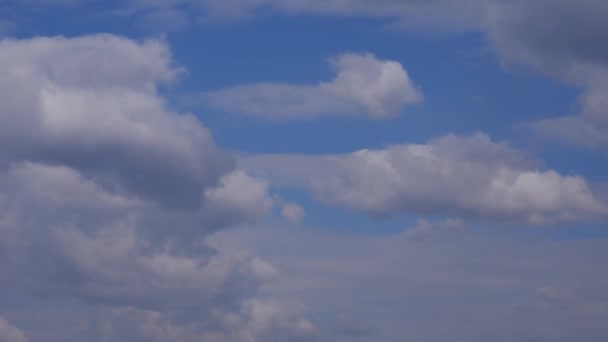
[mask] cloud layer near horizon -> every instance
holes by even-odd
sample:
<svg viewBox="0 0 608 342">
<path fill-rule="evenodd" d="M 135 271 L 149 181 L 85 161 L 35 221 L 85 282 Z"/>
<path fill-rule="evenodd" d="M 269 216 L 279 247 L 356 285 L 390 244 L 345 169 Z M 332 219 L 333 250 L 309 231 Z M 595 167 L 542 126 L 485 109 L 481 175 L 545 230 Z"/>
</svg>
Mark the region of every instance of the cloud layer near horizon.
<svg viewBox="0 0 608 342">
<path fill-rule="evenodd" d="M 279 279 L 263 288 L 261 292 L 287 299 L 298 298 L 302 304 L 321 313 L 317 323 L 323 341 L 374 341 L 399 342 L 404 340 L 438 342 L 449 340 L 474 342 L 493 341 L 505 342 L 528 341 L 566 342 L 577 340 L 600 342 L 608 335 L 608 297 L 604 290 L 608 283 L 604 265 L 608 243 L 607 239 L 554 240 L 526 234 L 514 235 L 483 233 L 491 230 L 490 226 L 481 225 L 481 231 L 457 220 L 435 221 L 421 221 L 397 234 L 379 235 L 332 233 L 330 227 L 304 225 L 290 228 L 267 224 L 219 233 L 218 239 L 226 243 L 252 248 L 284 272 Z"/>
</svg>

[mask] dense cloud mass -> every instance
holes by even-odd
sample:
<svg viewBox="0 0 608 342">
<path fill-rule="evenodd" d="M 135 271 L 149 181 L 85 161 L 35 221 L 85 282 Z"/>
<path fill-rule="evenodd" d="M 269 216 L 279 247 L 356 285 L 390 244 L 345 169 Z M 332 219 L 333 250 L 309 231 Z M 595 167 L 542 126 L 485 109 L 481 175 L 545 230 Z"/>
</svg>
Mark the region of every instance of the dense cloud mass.
<svg viewBox="0 0 608 342">
<path fill-rule="evenodd" d="M 180 70 L 173 67 L 168 48 L 163 41 L 152 40 L 139 42 L 110 35 L 97 35 L 77 38 L 37 38 L 29 40 L 3 40 L 0 44 L 0 97 L 3 103 L 0 118 L 1 159 L 0 182 L 0 273 L 0 288 L 41 298 L 75 300 L 79 303 L 87 303 L 96 308 L 90 321 L 82 323 L 81 329 L 66 329 L 41 333 L 31 331 L 32 341 L 195 341 L 249 341 L 279 334 L 296 337 L 315 334 L 310 322 L 297 317 L 297 311 L 278 303 L 254 298 L 258 287 L 276 278 L 277 269 L 245 250 L 233 250 L 212 240 L 209 234 L 227 226 L 259 220 L 270 213 L 274 206 L 266 181 L 236 170 L 230 154 L 217 148 L 209 131 L 192 115 L 171 112 L 158 94 L 157 83 L 172 81 Z M 0 328 L 6 341 L 25 341 L 25 336 L 2 319 Z"/>
<path fill-rule="evenodd" d="M 175 63 L 166 38 L 136 40 L 109 34 L 69 37 L 3 38 L 15 31 L 21 37 L 44 33 L 43 25 L 59 21 L 68 12 L 82 23 L 94 17 L 96 25 L 65 30 L 73 34 L 112 23 L 112 32 L 158 32 L 207 27 L 201 39 L 211 38 L 219 26 L 222 44 L 226 26 L 275 16 L 373 18 L 356 22 L 415 32 L 481 36 L 506 69 L 515 66 L 580 90 L 578 104 L 572 113 L 555 113 L 553 118 L 524 124 L 539 135 L 592 148 L 608 146 L 608 47 L 603 40 L 608 28 L 608 1 L 597 0 L 137 0 L 102 2 L 85 0 L 0 0 L 0 342 L 161 341 L 247 342 L 380 341 L 489 341 L 604 342 L 608 333 L 608 274 L 605 269 L 608 245 L 600 226 L 608 217 L 608 198 L 585 177 L 548 167 L 505 142 L 498 142 L 481 133 L 467 136 L 446 135 L 420 144 L 407 143 L 340 154 L 234 155 L 216 145 L 212 133 L 194 114 L 178 112 L 162 94 L 187 71 Z M 273 120 L 308 120 L 330 116 L 382 119 L 399 117 L 409 106 L 423 101 L 424 95 L 400 61 L 381 59 L 381 47 L 373 53 L 344 53 L 329 60 L 335 78 L 313 84 L 251 83 L 221 88 L 196 80 L 195 87 L 218 89 L 184 97 L 217 111 Z M 575 230 L 496 229 L 506 223 L 511 228 L 576 224 Z M 388 224 L 400 225 L 414 217 L 432 217 L 408 227 L 390 227 L 391 234 L 379 235 Z M 332 213 L 307 197 L 307 192 L 321 204 L 356 211 Z M 54 19 L 34 26 L 35 18 L 48 16 Z"/>
<path fill-rule="evenodd" d="M 374 118 L 385 118 L 398 116 L 404 106 L 422 101 L 422 95 L 409 78 L 408 73 L 398 62 L 381 60 L 370 54 L 344 54 L 331 61 L 338 75 L 330 82 L 322 82 L 315 86 L 272 83 L 263 83 L 238 86 L 202 94 L 200 98 L 193 100 L 224 111 L 257 116 L 272 119 L 301 119 L 329 115 L 366 116 Z"/>
<path fill-rule="evenodd" d="M 482 133 L 468 137 L 447 136 L 422 145 L 411 144 L 397 145 L 381 150 L 362 150 L 348 154 L 311 156 L 299 155 L 263 155 L 244 157 L 241 162 L 242 166 L 251 171 L 268 177 L 287 186 L 304 187 L 323 202 L 366 212 L 376 216 L 389 216 L 400 213 L 447 215 L 503 221 L 521 221 L 536 224 L 606 218 L 608 214 L 608 205 L 595 198 L 583 177 L 561 175 L 555 171 L 540 169 L 519 152 L 502 143 L 495 143 Z"/>
<path fill-rule="evenodd" d="M 439 222 L 420 221 L 413 226 L 404 227 L 404 232 L 385 236 L 320 232 L 311 227 L 289 228 L 268 225 L 221 233 L 223 240 L 258 248 L 263 257 L 284 270 L 283 276 L 262 292 L 280 294 L 281 298 L 296 298 L 326 314 L 327 318 L 318 323 L 323 341 L 385 341 L 389 342 L 416 341 L 440 342 L 444 341 L 497 342 L 530 341 L 557 342 L 582 341 L 603 342 L 608 334 L 608 298 L 605 289 L 608 284 L 608 274 L 605 270 L 607 239 L 557 240 L 528 236 L 497 236 L 490 234 L 480 234 L 463 222 L 448 220 Z"/>
</svg>

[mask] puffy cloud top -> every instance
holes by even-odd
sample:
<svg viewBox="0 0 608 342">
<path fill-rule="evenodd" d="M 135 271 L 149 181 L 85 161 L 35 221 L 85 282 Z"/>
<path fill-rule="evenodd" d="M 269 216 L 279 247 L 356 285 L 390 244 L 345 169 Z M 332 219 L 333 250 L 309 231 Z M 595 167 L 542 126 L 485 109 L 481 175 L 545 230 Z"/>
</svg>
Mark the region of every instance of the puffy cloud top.
<svg viewBox="0 0 608 342">
<path fill-rule="evenodd" d="M 411 80 L 407 72 L 399 62 L 379 59 L 371 54 L 357 54 L 347 53 L 332 59 L 331 63 L 336 72 L 336 78 L 329 82 L 320 82 L 317 86 L 274 83 L 262 83 L 237 86 L 203 94 L 201 99 L 194 100 L 224 111 L 258 116 L 271 119 L 301 119 L 326 115 L 368 116 L 374 118 L 385 118 L 398 116 L 405 106 L 422 101 L 423 96 Z"/>
<path fill-rule="evenodd" d="M 165 42 L 155 40 L 140 42 L 109 35 L 96 35 L 70 39 L 61 37 L 20 40 L 7 39 L 0 42 L 0 96 L 3 106 L 0 122 L 0 151 L 8 162 L 28 160 L 69 166 L 100 178 L 107 179 L 113 185 L 171 206 L 186 206 L 198 203 L 205 188 L 213 186 L 223 174 L 231 170 L 233 163 L 230 156 L 216 148 L 210 132 L 192 115 L 175 113 L 168 109 L 162 98 L 157 95 L 156 87 L 158 83 L 173 80 L 179 70 L 171 66 L 171 57 Z"/>
<path fill-rule="evenodd" d="M 443 215 L 451 215 L 505 221 L 523 221 L 536 224 L 542 223 L 604 218 L 608 215 L 608 205 L 597 199 L 591 191 L 584 178 L 577 176 L 564 176 L 552 170 L 540 170 L 521 153 L 504 144 L 493 142 L 483 133 L 468 137 L 448 136 L 422 144 L 395 145 L 383 150 L 361 150 L 350 154 L 317 156 L 289 155 L 272 155 L 245 157 L 241 164 L 251 171 L 266 175 L 283 184 L 307 187 L 319 200 L 380 216 L 408 213 Z"/>
</svg>

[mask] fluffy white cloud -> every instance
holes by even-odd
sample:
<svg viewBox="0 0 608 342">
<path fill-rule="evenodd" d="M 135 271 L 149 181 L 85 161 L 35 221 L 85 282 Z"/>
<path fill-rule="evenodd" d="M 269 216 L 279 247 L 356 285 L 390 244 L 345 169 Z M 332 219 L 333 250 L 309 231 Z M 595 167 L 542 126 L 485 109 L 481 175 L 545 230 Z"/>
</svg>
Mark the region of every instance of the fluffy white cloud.
<svg viewBox="0 0 608 342">
<path fill-rule="evenodd" d="M 153 40 L 140 42 L 109 35 L 96 35 L 69 39 L 60 37 L 23 40 L 4 39 L 0 43 L 0 100 L 3 104 L 0 117 L 0 152 L 3 160 L 10 162 L 27 160 L 67 166 L 81 170 L 92 177 L 107 180 L 107 184 L 173 206 L 196 206 L 204 189 L 214 185 L 223 174 L 231 170 L 233 163 L 230 156 L 216 148 L 210 132 L 192 115 L 171 112 L 156 91 L 157 83 L 172 81 L 180 70 L 173 67 L 169 50 L 164 42 Z"/>
<path fill-rule="evenodd" d="M 347 16 L 366 16 L 385 19 L 393 26 L 409 29 L 437 30 L 444 32 L 480 32 L 497 52 L 503 63 L 523 65 L 542 74 L 584 89 L 579 113 L 532 123 L 529 127 L 542 135 L 591 147 L 605 146 L 608 142 L 606 119 L 608 115 L 604 109 L 597 111 L 587 103 L 588 93 L 604 102 L 608 95 L 608 51 L 602 43 L 603 34 L 608 28 L 608 7 L 604 1 L 590 0 L 571 1 L 567 0 L 510 1 L 496 0 L 464 0 L 460 1 L 438 0 L 421 1 L 413 0 L 388 0 L 377 2 L 362 0 L 345 1 L 337 0 L 295 0 L 289 1 L 267 0 L 241 0 L 235 1 L 209 0 L 141 1 L 135 0 L 128 3 L 126 12 L 145 21 L 150 15 L 157 17 L 176 17 L 174 12 L 179 11 L 181 19 L 170 21 L 170 27 L 180 26 L 193 20 L 185 15 L 184 9 L 210 20 L 231 20 L 280 14 L 285 15 L 309 14 Z M 255 112 L 255 108 L 269 107 L 266 102 L 287 94 L 299 94 L 290 101 L 283 99 L 274 103 L 283 103 L 281 117 L 288 116 L 294 105 L 300 108 L 298 112 L 316 113 L 319 107 L 301 104 L 302 97 L 316 95 L 321 103 L 337 105 L 312 88 L 277 84 L 260 84 L 255 88 L 232 88 L 234 94 L 244 95 L 239 100 L 253 105 L 244 109 L 238 105 L 230 106 L 224 101 L 216 99 L 219 105 L 232 111 L 245 112 L 254 109 L 254 114 L 277 117 L 269 112 Z M 33 2 L 37 5 L 63 5 L 75 2 L 55 1 Z"/>
<path fill-rule="evenodd" d="M 608 205 L 595 198 L 583 177 L 562 175 L 552 170 L 541 170 L 521 153 L 502 143 L 492 142 L 486 135 L 479 134 L 467 137 L 448 136 L 419 145 L 415 144 L 395 145 L 382 150 L 363 150 L 348 154 L 311 156 L 297 155 L 263 155 L 244 157 L 240 165 L 253 172 L 265 175 L 281 184 L 308 188 L 320 201 L 370 213 L 376 216 L 388 216 L 400 213 L 451 215 L 466 218 L 470 217 L 502 221 L 523 221 L 535 224 L 605 218 L 608 214 Z"/>
<path fill-rule="evenodd" d="M 9 323 L 7 320 L 0 316 L 0 342 L 27 342 L 27 339 L 23 333 L 18 329 Z"/>
<path fill-rule="evenodd" d="M 404 106 L 422 101 L 422 94 L 412 82 L 406 70 L 396 61 L 381 60 L 370 54 L 344 54 L 333 59 L 332 64 L 337 73 L 335 79 L 330 82 L 322 82 L 315 86 L 309 85 L 296 85 L 276 83 L 263 83 L 238 86 L 202 94 L 201 98 L 193 100 L 227 112 L 252 115 L 272 119 L 300 119 L 326 115 L 345 115 L 368 116 L 374 118 L 385 118 L 399 115 Z"/>
<path fill-rule="evenodd" d="M 283 206 L 282 213 L 283 217 L 287 219 L 292 222 L 300 222 L 305 216 L 305 212 L 303 208 L 299 205 L 294 203 L 287 203 Z"/>
<path fill-rule="evenodd" d="M 463 0 L 459 1 L 441 0 L 418 1 L 414 0 L 388 0 L 377 2 L 362 0 L 343 1 L 339 0 L 294 0 L 290 1 L 274 0 L 245 0 L 228 2 L 220 0 L 155 1 L 153 8 L 170 12 L 174 6 L 187 6 L 199 11 L 209 20 L 231 20 L 279 14 L 285 15 L 310 14 L 344 16 L 365 16 L 385 19 L 393 26 L 408 29 L 450 32 L 480 32 L 497 52 L 503 63 L 523 65 L 537 72 L 584 89 L 581 99 L 581 108 L 578 114 L 541 121 L 530 125 L 534 130 L 543 135 L 591 147 L 608 145 L 607 110 L 596 111 L 586 102 L 589 93 L 605 102 L 608 97 L 608 49 L 601 43 L 604 32 L 608 29 L 608 7 L 604 1 L 590 0 L 573 1 L 565 0 L 510 1 L 496 0 Z M 308 88 L 271 84 L 262 84 L 255 88 L 235 88 L 231 90 L 246 90 L 261 101 L 254 104 L 252 96 L 239 99 L 256 105 L 273 98 L 280 98 L 279 94 L 292 94 L 298 90 L 303 97 Z M 275 103 L 303 105 L 295 101 L 283 100 Z M 135 7 L 141 9 L 151 7 L 140 3 Z M 247 112 L 234 105 L 233 110 L 240 112 Z M 308 107 L 309 111 L 315 112 L 316 107 Z M 284 113 L 293 107 L 285 106 Z M 328 101 L 316 94 L 324 103 Z M 272 113 L 262 113 L 271 117 Z"/>
<path fill-rule="evenodd" d="M 265 304 L 254 297 L 258 287 L 277 278 L 277 269 L 245 249 L 233 249 L 209 237 L 209 233 L 228 224 L 256 220 L 272 209 L 272 203 L 266 191 L 266 184 L 239 171 L 226 175 L 216 187 L 207 191 L 203 207 L 193 213 L 163 207 L 152 201 L 145 201 L 136 196 L 112 192 L 68 167 L 29 163 L 13 163 L 7 171 L 0 174 L 0 273 L 8 276 L 0 277 L 0 289 L 59 299 L 72 298 L 92 304 L 93 308 L 114 307 L 117 313 L 129 309 L 143 318 L 135 324 L 137 331 L 125 330 L 113 320 L 108 321 L 108 331 L 95 330 L 91 323 L 84 324 L 82 330 L 72 331 L 74 341 L 85 336 L 99 338 L 107 333 L 112 340 L 163 340 L 171 336 L 189 340 L 186 336 L 213 336 L 219 341 L 245 341 L 263 338 L 257 336 L 308 336 L 311 331 L 297 332 L 312 325 L 298 317 L 297 310 L 289 310 L 280 303 Z M 239 327 L 225 324 L 225 314 L 238 320 Z M 265 305 L 271 305 L 271 317 L 266 317 Z M 184 234 L 180 229 L 188 230 L 187 239 L 179 238 Z M 175 316 L 189 317 L 185 322 Z M 155 227 L 150 223 L 160 217 Z M 244 191 L 235 193 L 235 186 Z"/>
<path fill-rule="evenodd" d="M 234 249 L 210 238 L 211 233 L 231 225 L 259 220 L 271 212 L 275 204 L 268 192 L 268 182 L 236 169 L 231 155 L 217 148 L 209 131 L 193 115 L 171 112 L 157 90 L 158 83 L 171 82 L 181 70 L 173 66 L 169 50 L 164 41 L 151 40 L 139 42 L 110 35 L 95 35 L 76 38 L 38 38 L 26 40 L 5 39 L 0 42 L 0 170 L 0 301 L 6 302 L 15 292 L 26 300 L 19 308 L 29 313 L 18 320 L 33 340 L 56 341 L 101 340 L 105 338 L 115 341 L 188 340 L 211 333 L 226 337 L 222 341 L 243 341 L 281 334 L 299 336 L 302 327 L 311 325 L 279 303 L 273 303 L 270 310 L 255 296 L 259 287 L 276 279 L 279 273 L 273 266 L 246 250 Z M 58 322 L 63 329 L 37 328 L 32 312 L 46 304 L 45 299 L 81 313 L 84 302 L 89 304 L 95 318 L 90 321 L 76 318 L 77 326 L 68 330 L 66 322 Z M 130 329 L 103 315 L 108 311 L 133 313 L 135 323 Z M 23 341 L 22 336 L 4 321 L 0 321 L 0 335 L 10 337 L 9 341 Z M 239 319 L 238 337 L 224 321 L 224 315 L 233 315 Z"/>
<path fill-rule="evenodd" d="M 184 218 L 179 212 L 164 211 L 155 204 L 111 193 L 72 170 L 62 167 L 26 163 L 22 165 L 14 165 L 0 177 L 0 223 L 2 270 L 13 277 L 1 279 L 8 287 L 18 286 L 29 291 L 72 296 L 95 302 L 116 302 L 132 305 L 137 304 L 154 307 L 177 307 L 191 305 L 191 296 L 196 296 L 200 301 L 211 303 L 219 298 L 236 300 L 263 281 L 272 278 L 272 267 L 243 251 L 225 251 L 219 246 L 205 240 L 207 235 L 218 227 L 215 217 L 235 215 L 230 221 L 253 220 L 268 212 L 258 208 L 260 198 L 254 196 L 251 202 L 224 196 L 220 203 L 206 202 L 212 208 L 225 210 L 210 220 L 205 213 L 209 208 L 200 208 L 201 214 Z M 151 234 L 148 222 L 154 210 L 165 218 L 162 234 Z M 188 235 L 192 241 L 176 240 L 180 235 L 179 229 L 170 225 L 187 223 L 198 228 Z M 232 175 L 214 191 L 221 192 L 231 181 Z M 268 196 L 265 192 L 260 194 L 262 200 Z"/>
</svg>

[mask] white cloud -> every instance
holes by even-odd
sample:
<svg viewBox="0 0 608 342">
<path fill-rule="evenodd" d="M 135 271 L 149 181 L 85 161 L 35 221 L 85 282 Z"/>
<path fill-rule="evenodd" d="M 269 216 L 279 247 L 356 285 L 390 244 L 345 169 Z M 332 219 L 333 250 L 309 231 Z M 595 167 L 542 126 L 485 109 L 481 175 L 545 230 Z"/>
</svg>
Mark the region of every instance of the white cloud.
<svg viewBox="0 0 608 342">
<path fill-rule="evenodd" d="M 0 342 L 27 342 L 27 339 L 23 333 L 18 329 L 9 323 L 7 320 L 0 316 Z"/>
<path fill-rule="evenodd" d="M 99 179 L 112 179 L 110 185 L 171 206 L 196 206 L 204 189 L 214 185 L 224 173 L 229 172 L 233 166 L 230 156 L 216 148 L 210 132 L 192 115 L 171 112 L 156 91 L 157 83 L 172 81 L 180 70 L 173 67 L 169 50 L 163 41 L 149 40 L 142 43 L 110 35 L 96 35 L 76 38 L 37 38 L 26 40 L 5 39 L 0 42 L 0 99 L 4 105 L 0 117 L 0 153 L 9 162 L 26 160 L 70 166 Z"/>
<path fill-rule="evenodd" d="M 27 313 L 20 317 L 25 332 L 43 341 L 74 341 L 107 339 L 117 341 L 185 340 L 211 332 L 227 337 L 223 341 L 243 341 L 239 335 L 234 338 L 217 313 L 235 314 L 242 319 L 242 336 L 251 340 L 279 334 L 299 336 L 300 320 L 295 310 L 288 311 L 281 303 L 272 303 L 272 314 L 265 314 L 263 301 L 256 298 L 259 287 L 276 279 L 278 272 L 272 265 L 246 250 L 235 250 L 212 239 L 210 235 L 217 230 L 241 223 L 259 221 L 273 210 L 274 202 L 268 192 L 268 182 L 236 169 L 231 155 L 217 148 L 209 131 L 194 115 L 171 112 L 157 90 L 158 83 L 173 81 L 180 70 L 173 65 L 168 47 L 164 41 L 154 40 L 139 42 L 110 35 L 95 35 L 76 38 L 42 38 L 0 41 L 0 180 L 0 274 L 11 276 L 0 277 L 0 300 L 4 303 L 15 294 L 26 299 L 18 308 Z M 47 300 L 74 312 L 82 312 L 86 302 L 91 311 L 91 320 L 76 317 L 77 327 L 68 328 L 66 322 L 59 322 L 55 327 L 37 326 L 33 312 L 47 304 Z M 133 313 L 136 324 L 126 328 L 114 320 L 101 317 L 108 311 Z M 10 342 L 23 340 L 0 319 L 0 335 L 15 336 Z"/>
<path fill-rule="evenodd" d="M 309 85 L 296 85 L 276 83 L 264 83 L 245 85 L 204 93 L 200 98 L 193 96 L 195 101 L 227 112 L 257 116 L 270 119 L 301 119 L 326 115 L 366 116 L 374 118 L 385 118 L 398 116 L 405 106 L 422 101 L 422 94 L 412 82 L 406 70 L 396 61 L 381 60 L 370 54 L 344 54 L 332 60 L 332 64 L 337 73 L 335 79 L 330 82 L 322 82 L 315 86 Z"/>
<path fill-rule="evenodd" d="M 521 153 L 503 143 L 492 142 L 486 135 L 478 134 L 467 138 L 448 136 L 419 145 L 415 144 L 396 145 L 380 150 L 362 150 L 348 154 L 311 156 L 297 155 L 262 155 L 245 157 L 240 161 L 241 165 L 252 172 L 269 177 L 279 184 L 307 188 L 319 201 L 366 212 L 376 216 L 388 216 L 400 213 L 451 215 L 464 218 L 477 218 L 501 221 L 522 221 L 534 224 L 550 223 L 605 218 L 608 214 L 608 205 L 595 198 L 583 177 L 562 175 L 552 170 L 542 170 L 536 166 Z"/>
<path fill-rule="evenodd" d="M 191 340 L 192 335 L 204 340 L 232 341 L 236 342 L 263 339 L 267 336 L 283 336 L 287 339 L 308 335 L 314 330 L 309 322 L 299 318 L 298 311 L 279 302 L 267 303 L 256 298 L 257 289 L 263 284 L 275 281 L 279 275 L 275 267 L 245 249 L 234 249 L 210 237 L 210 233 L 229 224 L 256 220 L 270 211 L 272 202 L 266 191 L 266 184 L 239 171 L 226 175 L 218 185 L 207 192 L 209 198 L 196 213 L 166 207 L 128 195 L 111 192 L 67 167 L 28 163 L 15 163 L 0 175 L 0 273 L 12 276 L 0 278 L 0 288 L 9 293 L 17 291 L 26 295 L 42 295 L 60 302 L 70 302 L 69 297 L 88 304 L 97 312 L 108 306 L 117 312 L 128 312 L 136 322 L 128 329 L 115 319 L 107 321 L 106 338 L 119 341 L 143 341 L 151 338 Z M 65 329 L 56 335 L 58 341 L 96 338 L 104 336 L 97 328 L 101 322 L 85 322 L 80 329 Z M 236 317 L 238 326 L 226 325 L 225 317 Z M 186 240 L 181 229 L 189 230 Z M 26 315 L 23 321 L 33 323 Z"/>
<path fill-rule="evenodd" d="M 283 207 L 282 212 L 282 216 L 292 222 L 300 222 L 305 216 L 305 212 L 303 208 L 297 204 L 293 203 L 286 203 Z"/>
<path fill-rule="evenodd" d="M 205 210 L 208 215 L 228 217 L 232 216 L 233 220 L 239 222 L 259 219 L 265 216 L 270 212 L 274 205 L 273 201 L 268 194 L 268 183 L 262 179 L 251 177 L 241 170 L 237 170 L 223 177 L 217 187 L 212 189 L 208 189 L 205 194 Z"/>
<path fill-rule="evenodd" d="M 288 15 L 307 14 L 345 16 L 365 16 L 385 19 L 394 27 L 410 30 L 452 32 L 481 32 L 497 53 L 504 65 L 523 65 L 539 73 L 584 89 L 580 114 L 539 121 L 530 126 L 541 135 L 591 147 L 608 145 L 607 122 L 608 113 L 603 109 L 592 115 L 593 109 L 586 102 L 587 93 L 593 93 L 604 99 L 608 98 L 608 51 L 602 41 L 607 25 L 608 7 L 604 1 L 590 0 L 539 0 L 535 1 L 467 0 L 458 1 L 442 0 L 417 1 L 413 0 L 388 0 L 377 2 L 362 0 L 343 1 L 339 0 L 295 0 L 291 1 L 261 0 L 249 1 L 195 0 L 179 2 L 179 5 L 190 5 L 211 20 L 231 20 L 272 15 Z M 250 107 L 230 106 L 231 111 L 243 112 L 274 117 L 273 113 L 255 111 L 259 108 L 270 106 L 265 101 L 283 104 L 281 113 L 283 117 L 298 107 L 300 112 L 316 112 L 318 107 L 305 105 L 297 100 L 305 96 L 315 96 L 326 104 L 331 102 L 319 94 L 310 93 L 314 88 L 275 84 L 260 84 L 256 87 L 232 88 L 233 95 L 242 95 L 238 100 L 244 103 L 249 102 Z M 301 95 L 291 101 L 279 97 L 294 93 Z M 227 102 L 218 100 L 219 104 L 228 108 Z M 172 6 L 168 3 L 164 3 L 165 8 Z"/>
<path fill-rule="evenodd" d="M 608 50 L 601 42 L 607 26 L 608 7 L 604 1 L 590 0 L 539 0 L 535 1 L 467 0 L 458 1 L 440 0 L 419 1 L 415 0 L 388 0 L 377 2 L 362 0 L 345 1 L 337 0 L 312 1 L 308 0 L 279 1 L 275 0 L 243 0 L 226 2 L 221 0 L 135 1 L 128 3 L 128 12 L 136 18 L 144 18 L 152 13 L 162 17 L 184 9 L 213 21 L 232 20 L 273 15 L 290 15 L 307 14 L 345 16 L 365 16 L 384 19 L 394 27 L 427 31 L 431 30 L 450 33 L 477 32 L 483 34 L 489 44 L 494 48 L 504 65 L 514 64 L 523 65 L 537 72 L 583 89 L 580 113 L 552 118 L 528 125 L 540 135 L 589 147 L 605 146 L 608 142 L 606 124 L 607 112 L 603 109 L 598 113 L 585 103 L 586 94 L 593 93 L 604 99 L 608 98 Z M 324 96 L 313 87 L 278 84 L 258 84 L 257 87 L 248 86 L 228 89 L 241 103 L 250 103 L 249 107 L 228 104 L 227 100 L 217 97 L 213 102 L 227 110 L 271 117 L 307 117 L 321 108 L 335 110 L 339 107 L 346 110 L 346 105 Z M 316 97 L 322 106 L 313 105 L 301 99 L 312 96 Z M 63 1 L 45 1 L 35 5 L 54 5 L 67 3 Z M 279 103 L 282 107 L 280 113 L 257 110 L 263 108 L 279 108 Z M 287 100 L 280 96 L 297 95 Z M 193 21 L 183 17 L 179 22 Z M 171 21 L 170 28 L 176 24 Z"/>
<path fill-rule="evenodd" d="M 13 165 L 6 174 L 0 174 L 0 212 L 3 218 L 0 222 L 0 249 L 5 257 L 1 261 L 0 268 L 13 276 L 2 281 L 7 286 L 62 296 L 74 296 L 81 299 L 100 303 L 117 302 L 127 305 L 141 305 L 155 307 L 180 307 L 189 304 L 192 295 L 211 304 L 219 298 L 232 298 L 236 300 L 270 277 L 273 267 L 245 251 L 224 251 L 221 247 L 205 240 L 208 234 L 218 228 L 215 218 L 228 216 L 231 222 L 252 221 L 265 213 L 257 211 L 251 213 L 247 203 L 235 197 L 223 197 L 221 203 L 205 202 L 215 208 L 222 208 L 222 213 L 214 212 L 215 217 L 211 221 L 205 216 L 206 206 L 199 210 L 203 212 L 193 217 L 179 211 L 165 211 L 152 203 L 108 192 L 90 180 L 85 179 L 73 170 L 62 167 L 26 163 L 22 165 Z M 162 234 L 153 234 L 153 228 L 146 223 L 153 217 L 152 212 L 156 212 L 164 218 Z M 180 225 L 194 225 L 197 229 L 189 235 L 190 240 L 178 240 Z M 253 197 L 251 205 L 258 205 L 259 198 Z M 225 226 L 222 218 L 220 228 Z M 262 191 L 263 198 L 269 196 Z"/>
</svg>

